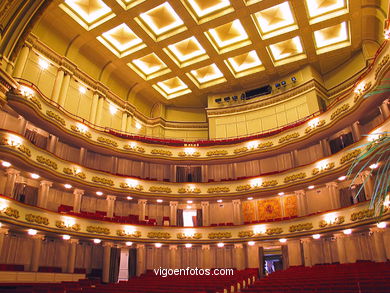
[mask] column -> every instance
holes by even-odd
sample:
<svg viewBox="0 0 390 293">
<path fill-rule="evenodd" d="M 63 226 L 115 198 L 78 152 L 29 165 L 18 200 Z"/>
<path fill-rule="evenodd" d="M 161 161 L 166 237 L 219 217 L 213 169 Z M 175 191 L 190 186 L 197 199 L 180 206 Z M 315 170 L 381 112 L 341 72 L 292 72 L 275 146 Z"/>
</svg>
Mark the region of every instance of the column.
<svg viewBox="0 0 390 293">
<path fill-rule="evenodd" d="M 80 148 L 79 159 L 79 164 L 82 165 L 83 165 L 85 156 L 86 156 L 87 152 L 87 150 L 83 147 Z"/>
<path fill-rule="evenodd" d="M 139 276 L 145 272 L 146 270 L 146 252 L 145 245 L 143 244 L 137 244 L 136 249 L 137 247 L 137 264 L 136 275 Z"/>
<path fill-rule="evenodd" d="M 104 242 L 103 245 L 103 263 L 102 282 L 104 283 L 108 283 L 110 278 L 109 279 L 110 267 L 111 249 L 113 247 L 113 243 L 111 242 Z"/>
<path fill-rule="evenodd" d="M 63 107 L 64 107 L 67 96 L 70 83 L 71 78 L 71 74 L 70 73 L 66 73 L 68 74 L 64 75 L 63 81 L 59 95 L 58 102 L 59 105 Z"/>
<path fill-rule="evenodd" d="M 339 190 L 338 190 L 337 186 L 338 186 L 337 182 L 330 182 L 325 184 L 328 192 L 328 195 L 330 199 L 331 207 L 332 209 L 336 209 L 340 208 Z"/>
<path fill-rule="evenodd" d="M 312 260 L 311 247 L 311 239 L 309 238 L 304 238 L 306 239 L 302 239 L 301 242 L 303 247 L 303 251 L 304 257 L 303 256 L 304 261 L 304 265 L 307 267 L 309 267 L 313 265 Z"/>
<path fill-rule="evenodd" d="M 385 244 L 384 239 L 384 233 L 385 229 L 383 229 L 375 227 L 376 228 L 370 228 L 370 232 L 373 233 L 371 237 L 374 250 L 373 256 L 375 262 L 386 262 L 387 260 Z"/>
<path fill-rule="evenodd" d="M 288 252 L 289 266 L 301 266 L 302 264 L 302 260 L 301 245 L 300 240 L 288 240 L 287 243 Z"/>
<path fill-rule="evenodd" d="M 56 135 L 50 134 L 49 137 L 49 141 L 47 146 L 47 150 L 52 153 L 56 152 L 55 151 L 58 140 L 58 137 L 54 136 Z"/>
<path fill-rule="evenodd" d="M 97 112 L 99 98 L 99 94 L 96 92 L 94 92 L 92 100 L 91 108 L 90 110 L 89 121 L 90 123 L 95 124 Z"/>
<path fill-rule="evenodd" d="M 129 247 L 125 246 L 123 247 L 121 247 L 120 262 L 119 268 L 119 272 L 118 281 L 127 281 L 129 276 Z"/>
<path fill-rule="evenodd" d="M 306 195 L 304 190 L 300 190 L 293 192 L 295 193 L 297 197 L 298 207 L 298 215 L 300 216 L 304 216 L 308 214 L 308 209 L 307 204 Z"/>
<path fill-rule="evenodd" d="M 131 115 L 129 114 L 127 118 L 126 132 L 128 133 L 132 133 L 133 132 L 132 129 L 132 121 L 133 119 Z"/>
<path fill-rule="evenodd" d="M 138 200 L 138 206 L 139 216 L 139 220 L 144 221 L 145 221 L 146 210 L 146 206 L 147 200 Z"/>
<path fill-rule="evenodd" d="M 389 104 L 389 100 L 388 99 L 384 101 L 380 106 L 380 111 L 384 120 L 388 119 L 390 116 Z"/>
<path fill-rule="evenodd" d="M 74 197 L 73 208 L 73 212 L 78 213 L 80 213 L 81 209 L 82 197 L 84 194 L 84 190 L 79 189 L 75 188 L 73 193 Z"/>
<path fill-rule="evenodd" d="M 247 245 L 247 262 L 248 268 L 258 268 L 260 267 L 259 262 L 259 249 L 258 245 L 255 245 L 251 246 Z"/>
<path fill-rule="evenodd" d="M 52 186 L 53 182 L 47 181 L 48 180 L 43 180 L 40 182 L 40 186 L 38 192 L 38 197 L 37 206 L 43 208 L 47 208 L 48 198 L 50 189 Z"/>
<path fill-rule="evenodd" d="M 347 263 L 346 250 L 344 240 L 345 236 L 342 234 L 335 234 L 334 236 L 335 238 L 338 255 L 339 262 L 340 264 Z"/>
<path fill-rule="evenodd" d="M 177 245 L 170 245 L 169 248 L 169 268 L 174 269 L 178 268 L 177 261 Z"/>
<path fill-rule="evenodd" d="M 5 189 L 4 192 L 5 195 L 12 198 L 14 197 L 14 188 L 18 178 L 20 174 L 20 171 L 17 170 L 12 168 L 7 168 L 6 171 L 7 176 Z"/>
<path fill-rule="evenodd" d="M 210 245 L 202 245 L 202 268 L 205 269 L 211 268 L 210 257 L 211 254 L 210 249 Z"/>
<path fill-rule="evenodd" d="M 245 269 L 245 261 L 243 244 L 239 243 L 240 244 L 234 244 L 234 252 L 233 250 L 234 256 L 234 266 L 237 270 L 241 270 Z"/>
<path fill-rule="evenodd" d="M 74 273 L 76 257 L 76 250 L 78 242 L 78 240 L 76 239 L 70 239 L 69 242 L 68 256 L 67 273 Z"/>
<path fill-rule="evenodd" d="M 107 201 L 107 217 L 112 218 L 114 217 L 114 213 L 115 205 L 116 196 L 111 195 L 107 195 L 106 199 Z"/>
<path fill-rule="evenodd" d="M 357 122 L 352 123 L 351 128 L 353 137 L 355 142 L 360 140 L 361 138 L 361 133 L 359 121 L 355 121 Z"/>
<path fill-rule="evenodd" d="M 170 201 L 170 225 L 172 226 L 176 226 L 177 224 L 177 210 L 178 202 L 176 201 Z"/>
<path fill-rule="evenodd" d="M 126 132 L 127 124 L 127 118 L 128 114 L 124 111 L 122 114 L 121 125 L 121 130 L 122 132 Z"/>
<path fill-rule="evenodd" d="M 325 157 L 331 155 L 331 152 L 328 140 L 326 139 L 321 139 L 320 142 L 321 147 L 323 152 L 323 156 Z"/>
<path fill-rule="evenodd" d="M 372 176 L 370 171 L 367 170 L 362 172 L 359 175 L 361 179 L 361 182 L 364 183 L 364 190 L 367 201 L 368 200 L 372 198 L 374 184 Z"/>
<path fill-rule="evenodd" d="M 94 123 L 96 125 L 100 125 L 101 121 L 102 111 L 103 113 L 104 99 L 105 101 L 104 97 L 99 97 L 98 102 L 96 114 L 96 117 Z"/>
<path fill-rule="evenodd" d="M 26 45 L 24 45 L 21 50 L 17 60 L 15 66 L 13 73 L 13 77 L 18 78 L 22 77 L 23 72 L 30 52 L 30 47 L 29 47 Z"/>
<path fill-rule="evenodd" d="M 355 263 L 358 258 L 358 251 L 357 246 L 355 240 L 355 235 L 351 234 L 353 235 L 349 235 L 344 238 L 344 244 L 346 251 L 346 259 L 348 263 Z"/>
<path fill-rule="evenodd" d="M 241 200 L 237 199 L 232 201 L 233 207 L 233 224 L 236 225 L 240 225 L 241 223 Z"/>
<path fill-rule="evenodd" d="M 30 271 L 33 272 L 38 272 L 40 256 L 41 255 L 42 241 L 44 240 L 44 236 L 42 235 L 34 235 L 33 237 L 32 235 L 33 241 L 33 247 L 31 253 Z"/>
<path fill-rule="evenodd" d="M 65 73 L 63 69 L 61 68 L 59 68 L 57 72 L 56 78 L 54 84 L 51 96 L 51 98 L 54 102 L 58 103 L 59 98 L 62 84 L 64 79 L 64 75 Z"/>
<path fill-rule="evenodd" d="M 292 152 L 291 150 L 291 155 L 293 166 L 294 167 L 295 167 L 299 166 L 298 153 L 298 151 L 297 150 L 293 150 Z"/>
<path fill-rule="evenodd" d="M 5 237 L 8 233 L 8 229 L 4 228 L 1 228 L 0 226 L 0 256 L 1 258 L 1 254 L 4 242 Z"/>
<path fill-rule="evenodd" d="M 202 200 L 201 204 L 202 214 L 202 218 L 203 226 L 210 226 L 210 207 L 209 202 L 203 202 Z"/>
</svg>

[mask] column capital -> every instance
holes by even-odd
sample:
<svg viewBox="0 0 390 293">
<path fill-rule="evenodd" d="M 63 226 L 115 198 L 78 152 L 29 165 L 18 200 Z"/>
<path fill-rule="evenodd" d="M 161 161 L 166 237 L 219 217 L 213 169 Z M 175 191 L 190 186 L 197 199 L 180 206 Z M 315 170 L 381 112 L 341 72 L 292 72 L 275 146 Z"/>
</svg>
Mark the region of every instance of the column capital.
<svg viewBox="0 0 390 293">
<path fill-rule="evenodd" d="M 234 249 L 239 249 L 243 248 L 243 244 L 241 243 L 237 243 L 235 244 L 234 245 Z"/>
<path fill-rule="evenodd" d="M 45 236 L 43 235 L 37 234 L 32 236 L 31 235 L 32 239 L 43 240 L 45 239 Z"/>
<path fill-rule="evenodd" d="M 110 200 L 115 201 L 117 197 L 112 195 L 107 195 L 106 198 L 106 200 Z"/>
<path fill-rule="evenodd" d="M 4 228 L 0 228 L 0 235 L 7 235 L 8 233 L 9 229 Z"/>
<path fill-rule="evenodd" d="M 234 199 L 236 200 L 232 200 L 232 204 L 235 205 L 240 205 L 241 204 L 241 200 L 239 199 Z"/>
<path fill-rule="evenodd" d="M 331 187 L 337 188 L 338 184 L 337 182 L 329 182 L 327 183 L 326 184 L 327 189 L 328 188 L 333 188 Z"/>
<path fill-rule="evenodd" d="M 138 202 L 138 204 L 142 204 L 146 205 L 147 201 L 148 200 L 143 199 L 139 199 Z"/>
<path fill-rule="evenodd" d="M 145 245 L 143 244 L 136 244 L 136 248 L 139 249 L 144 249 L 145 247 Z"/>
<path fill-rule="evenodd" d="M 44 187 L 42 186 L 52 187 L 53 183 L 53 182 L 45 180 L 41 180 L 40 182 L 40 186 Z"/>
<path fill-rule="evenodd" d="M 312 238 L 304 238 L 300 240 L 302 244 L 303 243 L 308 243 L 312 242 Z"/>
<path fill-rule="evenodd" d="M 305 190 L 296 190 L 298 191 L 294 191 L 294 192 L 297 196 L 304 195 L 305 195 Z"/>
<path fill-rule="evenodd" d="M 202 250 L 210 250 L 210 245 L 202 245 Z"/>
<path fill-rule="evenodd" d="M 208 207 L 209 206 L 209 202 L 207 201 L 202 201 L 201 204 L 202 207 Z"/>
<path fill-rule="evenodd" d="M 342 233 L 335 233 L 337 234 L 333 234 L 333 237 L 336 239 L 341 239 L 346 238 L 346 235 Z"/>
<path fill-rule="evenodd" d="M 5 172 L 7 175 L 20 175 L 20 171 L 17 170 L 13 168 L 7 168 Z"/>
<path fill-rule="evenodd" d="M 104 247 L 113 247 L 114 245 L 114 243 L 109 241 L 104 241 L 102 245 Z"/>
<path fill-rule="evenodd" d="M 178 201 L 171 201 L 170 200 L 169 205 L 173 207 L 177 207 L 178 203 Z"/>
<path fill-rule="evenodd" d="M 82 195 L 80 196 L 84 195 L 84 192 L 86 191 L 79 189 L 75 188 L 73 192 L 74 195 Z"/>
<path fill-rule="evenodd" d="M 373 227 L 369 229 L 371 231 L 369 232 L 376 233 L 382 233 L 386 231 L 386 229 L 375 227 Z"/>
<path fill-rule="evenodd" d="M 359 173 L 361 174 L 358 174 L 362 177 L 372 176 L 370 175 L 372 174 L 371 171 L 365 170 Z"/>
<path fill-rule="evenodd" d="M 69 242 L 71 244 L 78 244 L 79 242 L 79 240 L 77 239 L 70 239 Z"/>
<path fill-rule="evenodd" d="M 177 250 L 178 248 L 178 246 L 176 245 L 169 245 L 169 250 Z"/>
</svg>

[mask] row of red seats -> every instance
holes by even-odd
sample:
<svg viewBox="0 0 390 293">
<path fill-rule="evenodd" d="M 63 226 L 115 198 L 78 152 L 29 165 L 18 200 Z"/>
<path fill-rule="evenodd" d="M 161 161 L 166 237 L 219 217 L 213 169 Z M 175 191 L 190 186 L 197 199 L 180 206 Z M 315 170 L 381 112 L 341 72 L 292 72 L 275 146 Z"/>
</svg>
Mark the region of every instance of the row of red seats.
<svg viewBox="0 0 390 293">
<path fill-rule="evenodd" d="M 307 292 L 340 292 L 345 293 L 350 292 L 369 293 L 373 292 L 380 293 L 390 292 L 390 263 L 358 262 L 360 263 L 348 264 L 319 265 L 312 267 L 292 267 L 284 271 L 280 271 L 273 273 L 267 277 L 256 282 L 249 288 L 243 289 L 242 292 L 249 293 L 270 292 L 274 293 Z"/>
<path fill-rule="evenodd" d="M 24 271 L 24 265 L 14 264 L 0 264 L 0 271 Z M 45 272 L 56 273 L 60 273 L 62 272 L 62 268 L 60 267 L 55 267 L 41 266 L 38 268 L 38 272 Z M 74 273 L 79 274 L 84 274 L 86 273 L 86 269 L 82 268 L 75 268 L 75 269 Z"/>
<path fill-rule="evenodd" d="M 95 286 L 101 282 L 99 281 L 86 279 L 82 279 L 76 282 L 70 281 L 66 281 L 59 283 L 0 283 L 0 293 L 62 293 L 69 292 L 75 290 L 78 292 L 84 292 L 81 290 L 87 289 L 93 287 L 97 287 Z"/>
</svg>

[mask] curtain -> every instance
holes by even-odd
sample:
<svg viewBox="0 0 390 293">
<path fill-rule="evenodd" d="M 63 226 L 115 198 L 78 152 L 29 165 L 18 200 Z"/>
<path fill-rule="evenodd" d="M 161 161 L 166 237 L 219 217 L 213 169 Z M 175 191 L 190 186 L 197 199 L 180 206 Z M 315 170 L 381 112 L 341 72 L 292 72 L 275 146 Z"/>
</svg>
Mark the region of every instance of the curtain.
<svg viewBox="0 0 390 293">
<path fill-rule="evenodd" d="M 65 160 L 78 163 L 79 162 L 80 154 L 80 148 L 78 147 L 74 147 L 60 141 L 59 140 L 56 144 L 55 148 L 54 153 L 55 154 L 61 158 Z"/>
<path fill-rule="evenodd" d="M 21 183 L 15 183 L 14 192 L 14 197 L 17 201 L 31 205 L 35 205 L 37 204 L 38 192 L 38 188 L 26 185 L 27 184 Z"/>
<path fill-rule="evenodd" d="M 111 248 L 110 261 L 109 280 L 110 283 L 117 283 L 118 281 L 119 273 L 120 261 L 121 249 L 119 248 Z"/>
<path fill-rule="evenodd" d="M 282 248 L 282 258 L 283 270 L 285 270 L 289 267 L 289 263 L 288 259 L 289 261 L 288 252 L 288 246 L 286 245 L 282 245 L 281 250 Z"/>
<path fill-rule="evenodd" d="M 340 202 L 341 208 L 350 206 L 353 202 L 350 188 L 348 187 L 349 188 L 344 188 L 340 189 Z"/>
<path fill-rule="evenodd" d="M 25 136 L 30 142 L 37 146 L 41 148 L 46 149 L 47 145 L 48 138 L 46 137 L 34 130 L 26 129 Z"/>
<path fill-rule="evenodd" d="M 130 279 L 136 276 L 137 260 L 137 249 L 135 248 L 132 248 L 130 249 L 129 250 L 128 270 L 128 279 Z"/>
<path fill-rule="evenodd" d="M 183 214 L 183 209 L 177 209 L 177 226 L 179 227 L 183 227 L 184 223 Z"/>
<path fill-rule="evenodd" d="M 259 247 L 258 249 L 259 265 L 259 276 L 260 278 L 264 278 L 266 276 L 265 267 L 264 249 L 263 247 Z"/>
<path fill-rule="evenodd" d="M 10 233 L 4 236 L 4 240 L 3 244 L 2 251 L 0 251 L 0 264 L 11 264 L 24 265 L 24 270 L 28 270 L 30 265 L 31 259 L 31 252 L 33 248 L 33 239 L 29 237 L 22 236 L 17 234 Z"/>
<path fill-rule="evenodd" d="M 202 209 L 197 209 L 196 219 L 197 223 L 197 226 L 201 227 L 202 225 L 203 227 L 203 216 Z"/>
</svg>

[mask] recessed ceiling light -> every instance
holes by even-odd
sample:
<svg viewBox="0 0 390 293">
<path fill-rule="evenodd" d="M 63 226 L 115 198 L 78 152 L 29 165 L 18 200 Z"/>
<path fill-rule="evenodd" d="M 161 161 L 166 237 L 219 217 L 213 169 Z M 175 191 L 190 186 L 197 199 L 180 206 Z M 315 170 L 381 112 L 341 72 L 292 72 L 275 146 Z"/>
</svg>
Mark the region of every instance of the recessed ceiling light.
<svg viewBox="0 0 390 293">
<path fill-rule="evenodd" d="M 64 184 L 64 187 L 67 189 L 71 189 L 72 187 L 72 185 L 70 184 Z"/>
<path fill-rule="evenodd" d="M 247 200 L 253 200 L 253 197 L 248 197 Z"/>
<path fill-rule="evenodd" d="M 377 227 L 380 228 L 386 228 L 387 224 L 386 226 L 386 222 L 379 222 L 378 224 L 377 222 Z"/>
<path fill-rule="evenodd" d="M 309 187 L 308 185 L 308 189 L 314 189 L 316 187 L 314 185 L 310 185 Z"/>
<path fill-rule="evenodd" d="M 311 236 L 313 237 L 311 238 L 316 239 L 320 239 L 321 235 L 319 234 L 315 234 Z"/>
<path fill-rule="evenodd" d="M 188 200 L 187 202 L 188 204 L 192 204 L 194 202 L 192 200 Z"/>
<path fill-rule="evenodd" d="M 3 161 L 2 164 L 3 167 L 10 167 L 11 165 L 12 164 L 6 161 Z"/>
<path fill-rule="evenodd" d="M 255 244 L 255 242 L 253 241 L 249 241 L 248 244 L 250 246 L 254 246 Z"/>
<path fill-rule="evenodd" d="M 36 235 L 38 231 L 33 229 L 29 229 L 27 233 L 32 236 Z"/>
<path fill-rule="evenodd" d="M 216 201 L 219 203 L 222 203 L 223 201 L 224 200 L 220 199 Z"/>
<path fill-rule="evenodd" d="M 101 196 L 103 195 L 103 192 L 99 191 L 98 192 L 97 190 L 96 195 Z"/>
<path fill-rule="evenodd" d="M 185 245 L 186 248 L 191 248 L 192 246 L 192 244 L 188 243 L 186 244 Z"/>
<path fill-rule="evenodd" d="M 40 58 L 38 62 L 39 67 L 43 70 L 45 70 L 49 68 L 49 62 L 45 60 Z"/>
<path fill-rule="evenodd" d="M 30 177 L 31 175 L 31 178 L 35 179 L 39 179 L 40 177 L 41 176 L 35 173 L 31 173 Z"/>
<path fill-rule="evenodd" d="M 346 176 L 341 176 L 337 179 L 340 181 L 344 181 L 346 178 Z"/>
<path fill-rule="evenodd" d="M 64 235 L 62 236 L 63 240 L 70 240 L 71 238 L 71 236 L 69 235 Z"/>
<path fill-rule="evenodd" d="M 281 196 L 285 194 L 284 192 L 279 192 L 278 195 Z"/>
<path fill-rule="evenodd" d="M 155 247 L 157 248 L 161 248 L 162 246 L 162 244 L 160 243 L 155 243 Z"/>
<path fill-rule="evenodd" d="M 224 247 L 224 243 L 219 243 L 216 245 L 220 248 Z"/>
<path fill-rule="evenodd" d="M 127 247 L 128 246 L 132 246 L 133 242 L 129 242 L 129 241 L 125 243 Z"/>
<path fill-rule="evenodd" d="M 343 233 L 346 235 L 350 235 L 352 232 L 352 230 L 350 229 L 345 229 L 347 230 L 343 230 Z"/>
<path fill-rule="evenodd" d="M 127 196 L 127 200 L 132 200 L 133 198 L 131 196 Z"/>
<path fill-rule="evenodd" d="M 279 239 L 279 242 L 284 243 L 288 242 L 287 241 L 287 239 L 283 238 Z"/>
<path fill-rule="evenodd" d="M 161 199 L 157 199 L 157 201 L 156 199 L 157 203 L 162 203 L 164 201 Z"/>
<path fill-rule="evenodd" d="M 101 240 L 99 239 L 93 239 L 93 242 L 96 244 L 100 244 L 101 242 Z"/>
<path fill-rule="evenodd" d="M 373 163 L 375 164 L 372 164 L 368 167 L 373 170 L 374 169 L 378 168 L 379 164 L 377 163 Z"/>
</svg>

